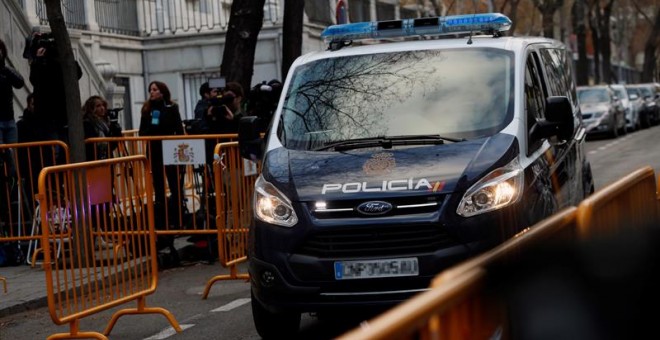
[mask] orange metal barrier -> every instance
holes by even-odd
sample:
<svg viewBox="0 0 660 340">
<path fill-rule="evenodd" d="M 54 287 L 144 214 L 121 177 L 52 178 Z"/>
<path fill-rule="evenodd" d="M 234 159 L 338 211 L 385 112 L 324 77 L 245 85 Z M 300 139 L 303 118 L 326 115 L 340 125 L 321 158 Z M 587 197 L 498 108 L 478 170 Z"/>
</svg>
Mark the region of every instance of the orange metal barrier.
<svg viewBox="0 0 660 340">
<path fill-rule="evenodd" d="M 34 223 L 35 212 L 37 207 L 35 195 L 38 191 L 38 175 L 43 167 L 52 165 L 65 164 L 69 162 L 69 151 L 67 145 L 59 140 L 12 144 L 0 144 L 0 242 L 11 241 L 37 241 L 40 237 L 39 226 Z"/>
<path fill-rule="evenodd" d="M 167 136 L 136 137 L 92 138 L 86 140 L 87 145 L 91 148 L 95 156 L 119 157 L 138 154 L 147 156 L 154 166 L 159 162 L 154 160 L 151 148 L 159 141 L 171 141 L 178 142 L 173 149 L 166 150 L 166 156 L 173 156 L 180 161 L 180 165 L 163 166 L 161 161 L 158 168 L 152 169 L 154 180 L 154 193 L 156 197 L 156 234 L 161 235 L 173 235 L 216 234 L 213 224 L 215 219 L 214 186 L 214 179 L 212 171 L 213 149 L 218 143 L 234 140 L 237 134 L 226 134 L 224 135 L 189 135 Z M 195 163 L 191 159 L 201 159 L 199 154 L 195 154 L 192 144 L 196 142 L 203 142 L 206 163 Z M 176 204 L 173 198 L 177 192 L 183 197 L 182 204 Z"/>
<path fill-rule="evenodd" d="M 214 168 L 216 200 L 216 222 L 218 237 L 219 258 L 222 265 L 230 269 L 230 275 L 219 275 L 212 278 L 207 282 L 203 295 L 203 299 L 207 298 L 212 285 L 218 281 L 224 280 L 249 279 L 249 274 L 239 274 L 237 268 L 238 264 L 247 260 L 247 242 L 249 226 L 252 222 L 253 214 L 252 202 L 254 191 L 254 185 L 259 172 L 259 167 L 257 163 L 244 160 L 239 154 L 238 142 L 230 142 L 216 145 L 214 154 L 220 156 L 214 164 Z"/>
<path fill-rule="evenodd" d="M 153 293 L 157 286 L 157 265 L 155 241 L 153 201 L 148 199 L 152 193 L 151 181 L 148 162 L 143 155 L 122 158 L 49 167 L 43 169 L 39 177 L 39 200 L 48 306 L 52 320 L 59 325 L 69 323 L 70 332 L 52 335 L 48 339 L 81 338 L 107 339 L 104 335 L 96 332 L 80 332 L 79 327 L 80 319 L 136 299 L 138 308 L 122 309 L 114 314 L 104 333 L 109 334 L 117 321 L 122 315 L 155 313 L 164 315 L 175 330 L 180 332 L 181 328 L 171 313 L 163 308 L 146 307 L 146 296 Z M 62 246 L 61 254 L 57 258 L 53 244 Z"/>
<path fill-rule="evenodd" d="M 585 238 L 619 231 L 623 228 L 643 228 L 658 222 L 658 205 L 654 170 L 649 167 L 644 167 L 624 177 L 596 192 L 581 202 L 578 214 L 578 228 L 581 237 Z"/>
</svg>

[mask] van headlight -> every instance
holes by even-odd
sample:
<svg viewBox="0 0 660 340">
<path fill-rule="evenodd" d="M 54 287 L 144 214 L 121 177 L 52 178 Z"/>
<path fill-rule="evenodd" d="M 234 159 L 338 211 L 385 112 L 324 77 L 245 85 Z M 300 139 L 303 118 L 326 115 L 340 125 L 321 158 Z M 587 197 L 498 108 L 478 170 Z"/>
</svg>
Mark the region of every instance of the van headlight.
<svg viewBox="0 0 660 340">
<path fill-rule="evenodd" d="M 267 223 L 288 227 L 294 226 L 298 221 L 296 214 L 289 199 L 273 185 L 266 180 L 260 175 L 255 184 L 255 209 L 256 217 L 260 220 Z"/>
<path fill-rule="evenodd" d="M 503 167 L 494 170 L 480 180 L 467 190 L 457 208 L 457 214 L 464 217 L 468 217 L 499 209 L 516 202 L 520 197 L 523 191 L 524 173 L 517 158 Z"/>
</svg>

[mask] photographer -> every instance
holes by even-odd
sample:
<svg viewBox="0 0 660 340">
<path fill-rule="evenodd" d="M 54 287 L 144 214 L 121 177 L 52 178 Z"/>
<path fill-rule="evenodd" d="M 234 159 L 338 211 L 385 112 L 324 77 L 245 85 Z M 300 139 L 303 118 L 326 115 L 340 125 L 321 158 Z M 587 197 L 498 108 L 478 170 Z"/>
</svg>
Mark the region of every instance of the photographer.
<svg viewBox="0 0 660 340">
<path fill-rule="evenodd" d="M 36 130 L 39 141 L 57 139 L 67 142 L 68 141 L 66 100 L 62 73 L 59 63 L 59 57 L 54 38 L 50 33 L 34 33 L 32 37 L 26 41 L 26 47 L 23 56 L 30 61 L 30 81 L 33 86 L 33 91 L 35 98 L 35 124 L 32 128 Z M 82 78 L 82 70 L 76 61 L 77 71 L 77 79 Z"/>
<path fill-rule="evenodd" d="M 205 114 L 208 110 L 210 103 L 210 98 L 218 96 L 218 88 L 210 88 L 209 83 L 205 81 L 200 87 L 199 92 L 201 99 L 197 103 L 194 110 L 194 115 L 195 119 L 200 119 L 204 118 Z"/>
<path fill-rule="evenodd" d="M 264 81 L 261 83 L 254 86 L 250 91 L 247 102 L 247 116 L 256 116 L 259 120 L 259 132 L 265 132 L 270 124 L 271 119 L 277 107 L 282 90 L 282 83 L 278 80 L 274 79 L 268 82 Z"/>
<path fill-rule="evenodd" d="M 229 82 L 222 90 L 220 95 L 210 97 L 209 104 L 206 114 L 203 119 L 208 129 L 208 133 L 217 134 L 224 134 L 237 133 L 238 129 L 238 120 L 241 114 L 241 104 L 243 97 L 243 89 L 240 84 L 233 82 Z"/>
<path fill-rule="evenodd" d="M 24 81 L 21 75 L 13 69 L 6 65 L 7 49 L 4 42 L 0 39 L 0 142 L 5 144 L 16 143 L 18 139 L 13 107 L 13 88 L 19 89 L 24 86 Z"/>
<path fill-rule="evenodd" d="M 83 116 L 84 138 L 109 137 L 121 137 L 121 127 L 116 120 L 116 116 L 112 119 L 108 116 L 107 102 L 101 96 L 90 96 L 83 105 Z M 111 144 L 103 141 L 102 143 L 86 143 L 86 156 L 87 160 L 97 160 L 110 158 L 114 150 L 117 146 L 115 142 Z"/>
</svg>

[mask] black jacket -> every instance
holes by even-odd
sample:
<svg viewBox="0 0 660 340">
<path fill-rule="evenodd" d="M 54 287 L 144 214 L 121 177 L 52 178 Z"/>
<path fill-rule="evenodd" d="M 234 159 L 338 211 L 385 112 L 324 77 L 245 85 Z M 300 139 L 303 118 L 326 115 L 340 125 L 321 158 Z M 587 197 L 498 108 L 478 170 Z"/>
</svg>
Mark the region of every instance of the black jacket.
<svg viewBox="0 0 660 340">
<path fill-rule="evenodd" d="M 39 57 L 34 59 L 30 67 L 30 80 L 34 89 L 34 94 L 35 114 L 39 123 L 51 125 L 57 125 L 54 127 L 59 127 L 67 125 L 67 111 L 63 77 L 60 65 L 53 57 Z M 77 79 L 82 78 L 82 70 L 76 61 L 77 73 Z"/>
<path fill-rule="evenodd" d="M 141 119 L 139 130 L 139 136 L 156 136 L 179 135 L 183 135 L 184 133 L 182 122 L 177 104 L 165 105 L 163 101 L 152 103 L 152 108 L 151 112 L 143 113 Z M 153 114 L 156 110 L 161 111 L 157 123 L 154 119 Z"/>
<path fill-rule="evenodd" d="M 5 121 L 14 120 L 13 99 L 13 91 L 12 87 L 18 89 L 24 87 L 24 81 L 22 76 L 17 72 L 11 68 L 6 66 L 0 66 L 0 121 Z"/>
</svg>

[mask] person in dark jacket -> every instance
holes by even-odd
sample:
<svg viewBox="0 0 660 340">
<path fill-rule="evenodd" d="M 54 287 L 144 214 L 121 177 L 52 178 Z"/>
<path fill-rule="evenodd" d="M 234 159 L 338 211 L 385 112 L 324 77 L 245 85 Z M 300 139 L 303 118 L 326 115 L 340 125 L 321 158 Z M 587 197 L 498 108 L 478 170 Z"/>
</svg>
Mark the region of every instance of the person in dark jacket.
<svg viewBox="0 0 660 340">
<path fill-rule="evenodd" d="M 184 176 L 183 167 L 175 165 L 163 165 L 163 150 L 162 141 L 158 140 L 149 141 L 149 151 L 148 155 L 151 165 L 155 198 L 154 203 L 154 213 L 156 217 L 156 228 L 164 228 L 169 225 L 174 229 L 179 229 L 181 220 L 183 182 Z M 171 100 L 171 94 L 166 84 L 158 81 L 152 81 L 149 85 L 149 99 L 144 104 L 141 111 L 141 120 L 139 130 L 139 136 L 160 136 L 183 135 L 184 131 L 178 105 Z M 176 254 L 172 243 L 173 238 L 159 240 L 159 248 L 166 246 L 170 248 L 170 253 Z M 167 213 L 165 209 L 166 200 L 165 185 L 165 176 L 167 180 L 171 195 L 168 200 Z"/>
<path fill-rule="evenodd" d="M 88 98 L 83 106 L 83 117 L 84 139 L 104 137 L 121 137 L 121 128 L 117 122 L 111 122 L 108 117 L 107 102 L 101 96 L 95 95 Z M 110 143 L 103 142 L 99 143 L 85 143 L 87 161 L 105 159 L 109 158 L 116 147 L 116 142 Z"/>
<path fill-rule="evenodd" d="M 0 143 L 9 144 L 18 142 L 17 129 L 14 115 L 13 104 L 13 88 L 19 89 L 24 86 L 24 81 L 22 76 L 17 71 L 6 65 L 6 60 L 8 52 L 4 42 L 0 39 Z"/>
<path fill-rule="evenodd" d="M 63 76 L 59 63 L 58 50 L 53 46 L 51 47 L 39 47 L 31 60 L 30 67 L 30 81 L 33 85 L 35 100 L 35 116 L 36 116 L 34 129 L 38 132 L 39 140 L 50 140 L 57 139 L 68 143 L 68 125 L 66 100 Z M 82 78 L 82 70 L 76 61 L 77 73 L 77 79 Z M 35 40 L 41 34 L 35 33 Z"/>
</svg>

